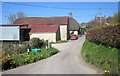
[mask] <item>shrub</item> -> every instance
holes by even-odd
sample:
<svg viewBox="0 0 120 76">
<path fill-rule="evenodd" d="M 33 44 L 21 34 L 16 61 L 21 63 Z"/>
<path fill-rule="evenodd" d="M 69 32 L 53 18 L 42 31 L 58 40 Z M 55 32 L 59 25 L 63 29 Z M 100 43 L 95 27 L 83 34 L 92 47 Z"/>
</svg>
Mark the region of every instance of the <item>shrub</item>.
<svg viewBox="0 0 120 76">
<path fill-rule="evenodd" d="M 47 58 L 59 52 L 57 49 L 53 48 L 48 48 L 48 50 L 44 49 L 46 48 L 41 48 L 41 52 L 35 53 L 30 52 L 30 54 L 25 53 L 19 54 L 12 54 L 10 58 L 11 59 L 5 60 L 4 59 L 4 63 L 2 65 L 2 69 L 5 70 L 12 68 L 16 68 L 16 67 L 31 63 L 35 62 L 39 60 Z"/>
<path fill-rule="evenodd" d="M 21 53 L 23 53 L 27 51 L 27 49 L 30 49 L 30 42 L 28 41 L 26 41 L 22 43 L 20 47 L 19 45 L 20 49 L 19 49 Z"/>
<path fill-rule="evenodd" d="M 60 40 L 55 43 L 64 43 L 69 41 L 66 40 Z"/>
<path fill-rule="evenodd" d="M 11 57 L 7 54 L 6 54 L 2 51 L 0 51 L 0 60 L 1 70 L 6 69 L 4 70 L 12 68 L 11 67 L 11 63 L 10 65 L 11 59 Z"/>
<path fill-rule="evenodd" d="M 45 44 L 44 40 L 40 40 L 39 38 L 33 38 L 30 40 L 30 44 L 31 48 L 40 48 L 45 45 Z"/>
<path fill-rule="evenodd" d="M 9 43 L 11 42 L 7 43 L 9 42 L 3 42 L 2 45 L 2 50 L 4 50 L 4 52 L 11 55 L 14 51 L 15 53 L 14 49 L 14 45 L 13 47 L 14 43 Z"/>
<path fill-rule="evenodd" d="M 10 55 L 10 56 L 15 53 L 19 54 L 23 53 L 27 51 L 27 49 L 36 48 L 40 48 L 45 46 L 45 41 L 43 40 L 38 39 L 40 38 L 34 38 L 29 41 L 26 41 L 20 44 L 19 44 L 16 42 L 5 42 L 1 43 L 2 45 L 2 50 L 4 50 L 4 52 Z"/>
<path fill-rule="evenodd" d="M 0 62 L 1 64 L 6 62 L 11 59 L 9 55 L 4 53 L 3 51 L 0 51 Z"/>
<path fill-rule="evenodd" d="M 89 30 L 87 32 L 86 38 L 89 40 L 99 44 L 100 43 L 114 47 L 119 48 L 120 48 L 120 25 L 116 25 L 118 26 L 106 26 L 102 27 Z"/>
</svg>

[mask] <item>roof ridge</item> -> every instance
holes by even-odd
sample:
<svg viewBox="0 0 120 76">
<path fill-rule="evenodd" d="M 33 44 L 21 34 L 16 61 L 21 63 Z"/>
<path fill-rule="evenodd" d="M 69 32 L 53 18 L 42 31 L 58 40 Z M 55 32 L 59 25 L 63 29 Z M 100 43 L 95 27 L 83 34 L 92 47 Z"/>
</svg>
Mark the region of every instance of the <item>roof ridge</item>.
<svg viewBox="0 0 120 76">
<path fill-rule="evenodd" d="M 19 18 L 15 20 L 14 24 L 18 23 L 17 24 L 19 23 L 20 24 L 67 24 L 69 17 L 67 16 L 59 16 L 57 17 L 29 17 Z"/>
<path fill-rule="evenodd" d="M 61 18 L 65 17 L 69 18 L 69 16 L 56 16 L 54 17 L 23 17 L 26 18 Z M 20 19 L 24 19 L 22 18 L 17 18 Z"/>
</svg>

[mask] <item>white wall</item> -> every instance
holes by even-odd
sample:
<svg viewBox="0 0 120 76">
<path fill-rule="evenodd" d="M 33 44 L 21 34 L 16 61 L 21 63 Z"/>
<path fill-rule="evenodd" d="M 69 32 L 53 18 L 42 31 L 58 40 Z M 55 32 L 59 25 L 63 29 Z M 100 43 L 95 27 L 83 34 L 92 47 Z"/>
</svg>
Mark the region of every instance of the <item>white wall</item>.
<svg viewBox="0 0 120 76">
<path fill-rule="evenodd" d="M 17 42 L 20 38 L 20 30 L 19 32 L 20 28 L 19 26 L 14 26 L 10 25 L 12 26 L 8 26 L 4 25 L 6 26 L 0 26 L 0 40 L 7 40 L 12 41 L 17 40 Z"/>
<path fill-rule="evenodd" d="M 78 35 L 78 31 L 74 31 L 70 31 L 70 35 L 72 32 L 74 32 L 75 35 Z"/>
<path fill-rule="evenodd" d="M 74 31 L 74 34 L 78 35 L 78 31 Z"/>
<path fill-rule="evenodd" d="M 67 40 L 67 25 L 60 25 L 60 32 L 61 40 Z"/>
<path fill-rule="evenodd" d="M 35 37 L 41 39 L 48 40 L 50 42 L 56 42 L 56 33 L 34 33 L 30 34 L 30 39 L 34 38 Z"/>
</svg>

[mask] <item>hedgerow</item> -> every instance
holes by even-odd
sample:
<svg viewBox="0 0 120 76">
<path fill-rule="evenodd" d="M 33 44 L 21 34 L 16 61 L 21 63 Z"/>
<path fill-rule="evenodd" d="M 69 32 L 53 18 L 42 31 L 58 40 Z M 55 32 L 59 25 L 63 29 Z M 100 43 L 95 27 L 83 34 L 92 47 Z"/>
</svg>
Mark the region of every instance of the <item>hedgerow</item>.
<svg viewBox="0 0 120 76">
<path fill-rule="evenodd" d="M 87 33 L 86 38 L 90 41 L 100 44 L 101 43 L 105 45 L 112 46 L 113 47 L 120 48 L 120 25 L 115 25 L 117 26 L 105 26 L 97 28 L 92 29 L 87 31 Z"/>
</svg>

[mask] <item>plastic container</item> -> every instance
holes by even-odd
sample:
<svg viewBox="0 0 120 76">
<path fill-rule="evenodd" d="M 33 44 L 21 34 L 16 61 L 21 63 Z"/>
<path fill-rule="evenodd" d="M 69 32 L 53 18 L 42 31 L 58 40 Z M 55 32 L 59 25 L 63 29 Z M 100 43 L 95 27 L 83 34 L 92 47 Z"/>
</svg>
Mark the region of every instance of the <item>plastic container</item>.
<svg viewBox="0 0 120 76">
<path fill-rule="evenodd" d="M 34 53 L 40 52 L 42 50 L 40 49 L 35 48 L 35 49 L 30 50 Z"/>
</svg>

